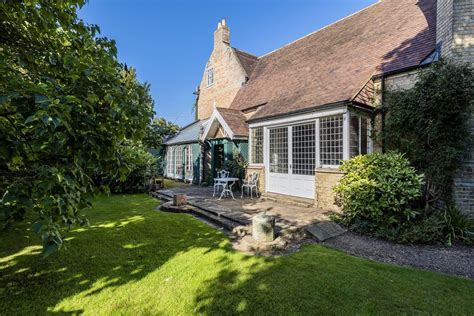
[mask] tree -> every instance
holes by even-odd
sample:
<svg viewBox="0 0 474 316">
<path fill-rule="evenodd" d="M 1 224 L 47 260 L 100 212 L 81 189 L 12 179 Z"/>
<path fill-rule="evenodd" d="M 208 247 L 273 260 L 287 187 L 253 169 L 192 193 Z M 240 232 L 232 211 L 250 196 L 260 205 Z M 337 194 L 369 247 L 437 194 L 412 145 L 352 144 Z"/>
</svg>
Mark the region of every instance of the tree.
<svg viewBox="0 0 474 316">
<path fill-rule="evenodd" d="M 42 236 L 44 253 L 49 254 L 63 246 L 63 228 L 76 224 L 87 224 L 87 219 L 79 212 L 89 205 L 86 195 L 94 190 L 90 176 L 98 169 L 111 174 L 116 172 L 127 173 L 126 168 L 120 168 L 118 148 L 125 141 L 139 141 L 145 134 L 145 128 L 153 114 L 153 103 L 149 95 L 149 86 L 138 83 L 134 69 L 129 69 L 118 62 L 115 41 L 99 36 L 99 26 L 86 24 L 77 18 L 77 10 L 84 5 L 85 0 L 53 1 L 45 0 L 23 1 L 0 1 L 0 219 L 7 225 L 31 215 L 34 230 Z"/>
<path fill-rule="evenodd" d="M 143 140 L 144 145 L 149 148 L 153 149 L 160 150 L 164 140 L 168 137 L 174 135 L 178 132 L 179 128 L 176 124 L 170 122 L 163 118 L 156 118 L 148 125 L 145 138 Z"/>
<path fill-rule="evenodd" d="M 389 94 L 387 98 L 387 105 L 389 110 L 386 121 L 385 139 L 388 149 L 394 149 L 403 152 L 417 170 L 425 175 L 425 198 L 424 202 L 426 209 L 436 200 L 442 199 L 446 202 L 450 202 L 453 180 L 472 143 L 472 137 L 469 126 L 469 122 L 474 104 L 474 70 L 468 65 L 462 65 L 441 61 L 432 65 L 421 72 L 417 82 L 413 88 Z"/>
</svg>

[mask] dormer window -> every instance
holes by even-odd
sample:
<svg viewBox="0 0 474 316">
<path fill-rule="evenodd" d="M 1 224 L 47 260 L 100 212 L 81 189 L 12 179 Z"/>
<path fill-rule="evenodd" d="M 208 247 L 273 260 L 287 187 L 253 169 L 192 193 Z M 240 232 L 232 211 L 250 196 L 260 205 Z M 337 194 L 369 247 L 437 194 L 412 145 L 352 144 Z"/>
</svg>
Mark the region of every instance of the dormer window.
<svg viewBox="0 0 474 316">
<path fill-rule="evenodd" d="M 207 87 L 209 87 L 213 85 L 214 81 L 214 74 L 213 69 L 212 67 L 207 69 Z"/>
</svg>

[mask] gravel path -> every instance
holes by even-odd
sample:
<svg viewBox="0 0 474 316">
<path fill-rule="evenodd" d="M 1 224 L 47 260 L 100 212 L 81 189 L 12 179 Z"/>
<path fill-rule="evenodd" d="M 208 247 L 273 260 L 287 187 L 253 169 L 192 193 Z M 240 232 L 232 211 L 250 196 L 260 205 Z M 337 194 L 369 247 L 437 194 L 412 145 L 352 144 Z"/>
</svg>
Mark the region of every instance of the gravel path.
<svg viewBox="0 0 474 316">
<path fill-rule="evenodd" d="M 322 244 L 339 249 L 353 255 L 364 257 L 377 261 L 413 267 L 460 276 L 472 279 L 474 279 L 474 247 L 456 245 L 451 247 L 435 245 L 402 245 L 393 243 L 376 238 L 358 235 L 350 232 L 348 232 L 340 236 L 325 241 Z"/>
</svg>

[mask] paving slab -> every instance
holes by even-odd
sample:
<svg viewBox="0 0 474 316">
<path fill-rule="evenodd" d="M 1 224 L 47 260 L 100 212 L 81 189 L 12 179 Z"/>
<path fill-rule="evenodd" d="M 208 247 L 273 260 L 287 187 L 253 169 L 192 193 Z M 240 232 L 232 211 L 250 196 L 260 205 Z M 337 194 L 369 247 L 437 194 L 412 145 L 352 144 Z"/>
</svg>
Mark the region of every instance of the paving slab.
<svg viewBox="0 0 474 316">
<path fill-rule="evenodd" d="M 332 221 L 323 221 L 316 224 L 308 226 L 305 228 L 307 232 L 321 242 L 331 238 L 339 236 L 345 233 L 347 231 L 336 223 Z"/>
</svg>

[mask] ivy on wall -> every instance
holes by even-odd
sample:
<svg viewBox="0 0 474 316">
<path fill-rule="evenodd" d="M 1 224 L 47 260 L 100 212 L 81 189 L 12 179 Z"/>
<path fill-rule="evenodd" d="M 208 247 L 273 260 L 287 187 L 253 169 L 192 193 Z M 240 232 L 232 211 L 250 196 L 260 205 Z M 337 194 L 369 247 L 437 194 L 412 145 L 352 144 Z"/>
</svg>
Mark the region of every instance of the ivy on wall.
<svg viewBox="0 0 474 316">
<path fill-rule="evenodd" d="M 439 61 L 421 71 L 418 80 L 413 88 L 387 94 L 385 105 L 389 111 L 386 118 L 385 133 L 378 136 L 385 139 L 386 147 L 390 150 L 397 150 L 403 152 L 415 168 L 426 176 L 422 203 L 427 210 L 439 200 L 449 203 L 452 199 L 451 193 L 454 178 L 461 165 L 462 161 L 465 160 L 472 142 L 469 124 L 474 104 L 474 72 L 471 66 L 464 64 L 456 64 L 445 61 Z"/>
</svg>

